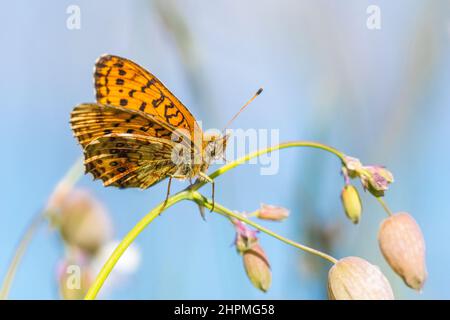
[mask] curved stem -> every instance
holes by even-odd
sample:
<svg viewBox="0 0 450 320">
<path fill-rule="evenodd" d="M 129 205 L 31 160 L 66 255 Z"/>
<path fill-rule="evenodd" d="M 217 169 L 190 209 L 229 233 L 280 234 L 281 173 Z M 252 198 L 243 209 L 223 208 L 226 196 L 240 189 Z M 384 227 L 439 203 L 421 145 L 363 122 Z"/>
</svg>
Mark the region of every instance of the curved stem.
<svg viewBox="0 0 450 320">
<path fill-rule="evenodd" d="M 98 293 L 117 262 L 126 250 L 143 230 L 164 210 L 183 200 L 190 200 L 209 209 L 212 209 L 212 202 L 196 191 L 184 190 L 169 198 L 165 206 L 163 202 L 149 212 L 143 219 L 139 221 L 125 237 L 121 241 L 102 268 L 94 282 L 85 296 L 85 300 L 92 300 L 96 298 Z M 335 258 L 322 252 L 298 243 L 279 235 L 272 231 L 240 215 L 235 213 L 216 202 L 214 211 L 225 216 L 229 219 L 237 219 L 279 240 L 302 250 L 323 258 L 333 263 L 338 262 Z"/>
<path fill-rule="evenodd" d="M 334 264 L 338 261 L 333 257 L 318 250 L 314 249 L 302 244 L 295 242 L 276 233 L 241 215 L 234 212 L 215 202 L 214 205 L 214 211 L 229 218 L 230 217 L 241 221 L 285 243 L 295 247 L 304 251 L 315 255 L 327 260 Z M 190 200 L 194 201 L 198 204 L 204 206 L 208 209 L 212 209 L 212 201 L 197 192 L 193 192 Z"/>
<path fill-rule="evenodd" d="M 136 238 L 154 219 L 160 215 L 162 211 L 172 206 L 178 202 L 189 197 L 189 191 L 181 191 L 168 199 L 166 203 L 162 202 L 148 213 L 143 219 L 139 221 L 123 239 L 105 263 L 97 277 L 84 298 L 87 300 L 95 299 L 103 284 L 122 255 Z"/>
<path fill-rule="evenodd" d="M 26 230 L 21 239 L 16 249 L 6 274 L 0 293 L 0 300 L 5 300 L 7 299 L 16 273 L 19 265 L 25 253 L 28 246 L 41 223 L 45 220 L 46 216 L 44 212 L 40 211 L 33 219 Z"/>
<path fill-rule="evenodd" d="M 309 141 L 293 141 L 283 143 L 253 152 L 229 163 L 223 166 L 208 176 L 212 179 L 214 179 L 228 171 L 252 159 L 264 154 L 283 149 L 297 147 L 306 147 L 320 149 L 328 152 L 338 157 L 341 162 L 345 163 L 345 154 L 338 150 L 334 148 L 320 143 Z M 193 190 L 197 190 L 208 182 L 204 181 L 197 181 L 191 188 Z"/>
<path fill-rule="evenodd" d="M 257 217 L 260 211 L 261 210 L 256 210 L 254 211 L 249 213 L 245 213 L 245 215 L 243 215 L 247 218 Z"/>
<path fill-rule="evenodd" d="M 392 211 L 391 211 L 382 197 L 376 197 L 376 198 L 388 215 L 388 216 L 392 216 L 393 215 Z"/>
<path fill-rule="evenodd" d="M 16 249 L 4 279 L 0 293 L 0 300 L 4 300 L 8 297 L 11 286 L 22 258 L 35 233 L 39 226 L 46 218 L 50 217 L 50 213 L 51 209 L 48 203 L 46 208 L 38 213 L 25 231 Z M 83 159 L 79 158 L 70 168 L 64 176 L 58 183 L 54 189 L 51 196 L 49 198 L 50 203 L 52 198 L 60 189 L 69 190 L 79 179 L 82 175 L 83 171 Z"/>
<path fill-rule="evenodd" d="M 206 181 L 197 180 L 194 184 L 184 190 L 177 193 L 166 200 L 166 205 L 164 206 L 164 202 L 160 203 L 157 207 L 151 210 L 125 237 L 114 251 L 102 268 L 96 279 L 86 295 L 85 299 L 90 300 L 95 299 L 100 289 L 115 265 L 127 248 L 134 240 L 145 228 L 149 224 L 163 211 L 169 207 L 182 200 L 186 199 L 194 201 L 193 196 L 197 190 L 206 184 Z M 234 168 L 246 162 L 251 159 L 270 152 L 287 148 L 298 147 L 309 147 L 324 150 L 333 154 L 339 158 L 341 162 L 345 162 L 345 154 L 336 149 L 326 145 L 309 141 L 296 141 L 279 144 L 265 149 L 256 151 L 225 165 L 208 176 L 213 179 Z M 245 218 L 244 222 L 248 220 L 250 225 L 257 227 L 262 231 L 284 242 L 320 256 L 334 263 L 337 260 L 325 254 L 305 246 L 297 244 L 290 240 L 275 234 L 269 230 Z M 230 217 L 231 215 L 223 214 Z"/>
</svg>

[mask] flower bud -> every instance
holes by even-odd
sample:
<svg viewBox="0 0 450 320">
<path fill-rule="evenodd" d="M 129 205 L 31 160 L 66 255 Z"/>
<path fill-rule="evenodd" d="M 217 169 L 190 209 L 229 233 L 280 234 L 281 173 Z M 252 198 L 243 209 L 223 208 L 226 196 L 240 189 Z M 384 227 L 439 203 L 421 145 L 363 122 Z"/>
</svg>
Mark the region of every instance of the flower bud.
<svg viewBox="0 0 450 320">
<path fill-rule="evenodd" d="M 344 186 L 344 187 L 341 193 L 341 199 L 344 209 L 347 216 L 354 224 L 358 223 L 360 219 L 362 211 L 362 205 L 360 197 L 357 189 L 352 185 L 348 184 Z"/>
<path fill-rule="evenodd" d="M 270 287 L 272 278 L 271 273 L 270 265 L 266 255 L 259 243 L 255 243 L 250 249 L 246 250 L 243 254 L 243 261 L 246 272 L 249 279 L 254 286 L 261 291 L 266 292 Z"/>
<path fill-rule="evenodd" d="M 236 229 L 236 233 L 235 244 L 237 251 L 241 254 L 248 250 L 248 249 L 252 248 L 253 245 L 258 242 L 257 235 L 256 237 L 257 231 L 252 230 L 246 226 L 246 224 L 238 220 L 235 220 L 234 223 Z"/>
<path fill-rule="evenodd" d="M 361 180 L 364 187 L 375 196 L 383 196 L 385 191 L 388 190 L 389 184 L 394 183 L 394 178 L 391 172 L 385 168 L 381 166 L 364 166 L 361 175 Z"/>
<path fill-rule="evenodd" d="M 388 281 L 377 266 L 371 264 L 362 258 L 356 257 L 347 257 L 340 260 L 330 269 L 328 277 L 328 295 L 331 300 L 393 300 L 394 296 L 390 285 Z"/>
<path fill-rule="evenodd" d="M 236 219 L 233 223 L 234 223 L 236 230 L 236 236 L 235 243 L 238 253 L 242 255 L 245 270 L 250 281 L 256 288 L 266 292 L 269 288 L 271 284 L 271 272 L 269 263 L 266 255 L 259 243 L 257 236 L 256 237 L 257 232 L 248 228 L 246 224 Z"/>
<path fill-rule="evenodd" d="M 262 203 L 260 208 L 257 212 L 257 217 L 261 219 L 268 220 L 277 221 L 281 221 L 285 219 L 289 216 L 289 212 L 286 208 L 269 205 L 263 204 Z"/>
<path fill-rule="evenodd" d="M 54 218 L 52 215 L 56 213 L 60 208 L 65 199 L 68 195 L 72 189 L 72 186 L 64 181 L 61 181 L 55 188 L 55 189 L 48 199 L 47 204 L 45 210 L 49 213 L 52 218 Z"/>
<path fill-rule="evenodd" d="M 60 201 L 59 210 L 59 214 L 57 218 L 57 223 L 60 229 L 61 235 L 65 242 L 70 245 L 78 248 L 89 254 L 95 254 L 101 246 L 107 242 L 111 238 L 112 232 L 112 224 L 103 206 L 85 190 L 73 189 Z"/>
<path fill-rule="evenodd" d="M 378 236 L 379 243 L 381 251 L 388 263 L 395 272 L 402 277 L 405 283 L 410 287 L 417 290 L 421 290 L 427 277 L 425 257 L 425 244 L 423 236 L 419 226 L 411 215 L 405 212 L 401 212 L 393 215 L 385 219 L 381 224 Z"/>
<path fill-rule="evenodd" d="M 359 159 L 346 156 L 345 161 L 344 167 L 349 178 L 354 178 L 359 177 L 364 188 L 374 195 L 378 197 L 383 196 L 388 189 L 390 184 L 394 182 L 394 178 L 391 172 L 384 167 L 379 165 L 375 165 L 363 166 Z"/>
</svg>

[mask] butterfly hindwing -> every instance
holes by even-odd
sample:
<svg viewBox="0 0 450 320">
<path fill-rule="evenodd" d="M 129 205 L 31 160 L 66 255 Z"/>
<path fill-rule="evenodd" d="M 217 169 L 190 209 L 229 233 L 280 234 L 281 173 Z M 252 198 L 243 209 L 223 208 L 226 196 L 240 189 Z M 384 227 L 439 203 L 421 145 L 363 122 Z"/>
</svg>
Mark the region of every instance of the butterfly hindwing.
<svg viewBox="0 0 450 320">
<path fill-rule="evenodd" d="M 146 188 L 163 179 L 176 170 L 176 169 L 171 159 L 173 147 L 173 143 L 164 139 L 155 138 L 146 136 L 141 136 L 133 134 L 109 134 L 94 140 L 85 147 L 85 161 L 86 171 L 92 173 L 95 179 L 101 179 L 105 186 L 132 187 Z"/>
</svg>

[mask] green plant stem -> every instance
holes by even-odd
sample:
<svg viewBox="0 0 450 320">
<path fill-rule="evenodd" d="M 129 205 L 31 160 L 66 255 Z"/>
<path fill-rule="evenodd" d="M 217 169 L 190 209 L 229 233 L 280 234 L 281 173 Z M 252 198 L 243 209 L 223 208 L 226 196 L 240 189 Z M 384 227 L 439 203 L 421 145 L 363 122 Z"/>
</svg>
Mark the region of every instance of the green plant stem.
<svg viewBox="0 0 450 320">
<path fill-rule="evenodd" d="M 212 202 L 196 191 L 184 190 L 167 199 L 165 207 L 163 202 L 149 212 L 142 220 L 138 222 L 126 236 L 122 240 L 108 259 L 97 276 L 86 295 L 84 300 L 92 300 L 96 298 L 98 293 L 109 275 L 120 258 L 126 250 L 143 230 L 164 210 L 183 200 L 190 200 L 208 209 L 212 209 Z M 279 235 L 272 231 L 240 215 L 235 213 L 216 202 L 214 207 L 214 211 L 230 219 L 237 219 L 279 240 L 297 248 L 325 259 L 333 263 L 337 263 L 336 259 L 322 252 L 298 243 Z"/>
<path fill-rule="evenodd" d="M 45 221 L 51 215 L 47 207 L 46 209 L 39 211 L 25 231 L 18 244 L 5 276 L 0 293 L 0 300 L 7 300 L 12 284 L 18 268 L 27 248 L 41 223 Z M 51 198 L 61 185 L 65 184 L 65 187 L 70 188 L 75 184 L 82 175 L 83 171 L 83 161 L 80 157 L 70 168 L 64 176 L 58 183 L 50 197 Z"/>
<path fill-rule="evenodd" d="M 260 211 L 261 210 L 255 210 L 255 211 L 248 213 L 245 214 L 245 217 L 249 218 L 253 217 L 257 217 Z"/>
<path fill-rule="evenodd" d="M 334 264 L 337 262 L 337 259 L 329 255 L 317 250 L 293 241 L 282 236 L 281 236 L 274 232 L 241 215 L 234 212 L 215 202 L 214 205 L 214 211 L 222 215 L 236 219 L 241 221 L 285 243 L 307 252 L 325 259 Z M 213 207 L 212 201 L 197 192 L 193 192 L 190 200 L 194 201 L 198 204 L 210 209 Z"/>
<path fill-rule="evenodd" d="M 386 203 L 382 197 L 376 197 L 376 198 L 381 205 L 388 215 L 388 216 L 392 216 L 393 215 L 392 211 L 391 211 Z"/>
<path fill-rule="evenodd" d="M 33 219 L 25 231 L 16 249 L 4 279 L 0 293 L 0 300 L 5 300 L 7 299 L 15 276 L 19 265 L 25 253 L 27 248 L 31 241 L 35 233 L 42 222 L 45 221 L 46 216 L 43 211 L 39 211 L 39 213 Z"/>
<path fill-rule="evenodd" d="M 153 209 L 129 232 L 114 251 L 102 268 L 85 296 L 85 300 L 90 300 L 95 299 L 100 289 L 115 265 L 127 248 L 142 231 L 160 214 L 166 209 L 178 202 L 185 199 L 195 201 L 191 198 L 195 191 L 204 186 L 207 182 L 198 179 L 193 185 L 183 190 L 168 198 L 164 207 L 163 206 L 164 202 L 160 203 L 157 207 Z M 238 166 L 252 159 L 264 154 L 283 149 L 297 147 L 309 147 L 323 150 L 335 155 L 340 159 L 342 163 L 345 163 L 345 154 L 336 149 L 326 145 L 309 141 L 295 141 L 291 142 L 283 143 L 271 147 L 256 151 L 240 158 L 225 165 L 212 173 L 209 177 L 213 179 Z M 280 240 L 295 246 L 296 243 L 277 235 L 276 236 Z M 336 260 L 330 256 L 322 257 L 334 263 Z M 270 230 L 260 227 L 271 235 L 274 236 Z M 247 219 L 245 221 L 250 221 L 252 226 L 260 226 Z M 304 251 L 311 248 L 304 247 Z"/>
<path fill-rule="evenodd" d="M 342 163 L 345 163 L 345 154 L 338 150 L 334 148 L 320 143 L 309 141 L 294 141 L 283 143 L 253 152 L 229 163 L 223 166 L 208 176 L 212 179 L 214 179 L 228 171 L 252 159 L 271 152 L 284 149 L 298 147 L 306 147 L 320 149 L 328 152 L 334 155 L 340 159 Z M 208 182 L 204 181 L 197 180 L 190 190 L 197 190 L 204 185 Z"/>
<path fill-rule="evenodd" d="M 95 299 L 103 284 L 118 261 L 123 254 L 136 238 L 156 217 L 160 215 L 162 211 L 172 206 L 181 200 L 188 199 L 190 191 L 184 190 L 169 198 L 164 207 L 164 201 L 162 202 L 148 213 L 143 219 L 139 221 L 123 239 L 108 259 L 97 276 L 93 284 L 92 284 L 85 297 L 86 300 L 90 300 Z"/>
</svg>

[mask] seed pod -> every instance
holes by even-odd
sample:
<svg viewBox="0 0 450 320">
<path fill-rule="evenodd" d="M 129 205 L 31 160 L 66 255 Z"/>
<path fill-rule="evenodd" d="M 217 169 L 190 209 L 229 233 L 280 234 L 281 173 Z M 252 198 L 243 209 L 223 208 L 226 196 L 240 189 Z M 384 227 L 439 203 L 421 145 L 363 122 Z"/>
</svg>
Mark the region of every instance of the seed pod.
<svg viewBox="0 0 450 320">
<path fill-rule="evenodd" d="M 427 277 L 425 254 L 425 242 L 419 226 L 412 216 L 405 212 L 401 212 L 384 219 L 380 227 L 378 237 L 379 245 L 382 253 L 388 263 L 395 272 L 402 277 L 407 286 L 417 290 L 421 290 Z"/>
<path fill-rule="evenodd" d="M 255 243 L 250 249 L 246 250 L 243 254 L 243 261 L 246 272 L 249 279 L 254 286 L 261 291 L 266 292 L 270 287 L 272 278 L 271 273 L 270 265 L 266 255 L 259 243 Z"/>
<path fill-rule="evenodd" d="M 362 258 L 356 257 L 347 257 L 340 260 L 330 269 L 328 277 L 328 291 L 329 299 L 334 300 L 393 300 L 394 296 L 390 285 L 388 281 L 377 266 L 371 264 Z"/>
<path fill-rule="evenodd" d="M 350 220 L 355 224 L 359 222 L 362 212 L 362 205 L 360 197 L 357 189 L 352 185 L 348 184 L 344 186 L 344 187 L 341 193 L 341 201 L 343 205 L 345 213 Z"/>
</svg>

